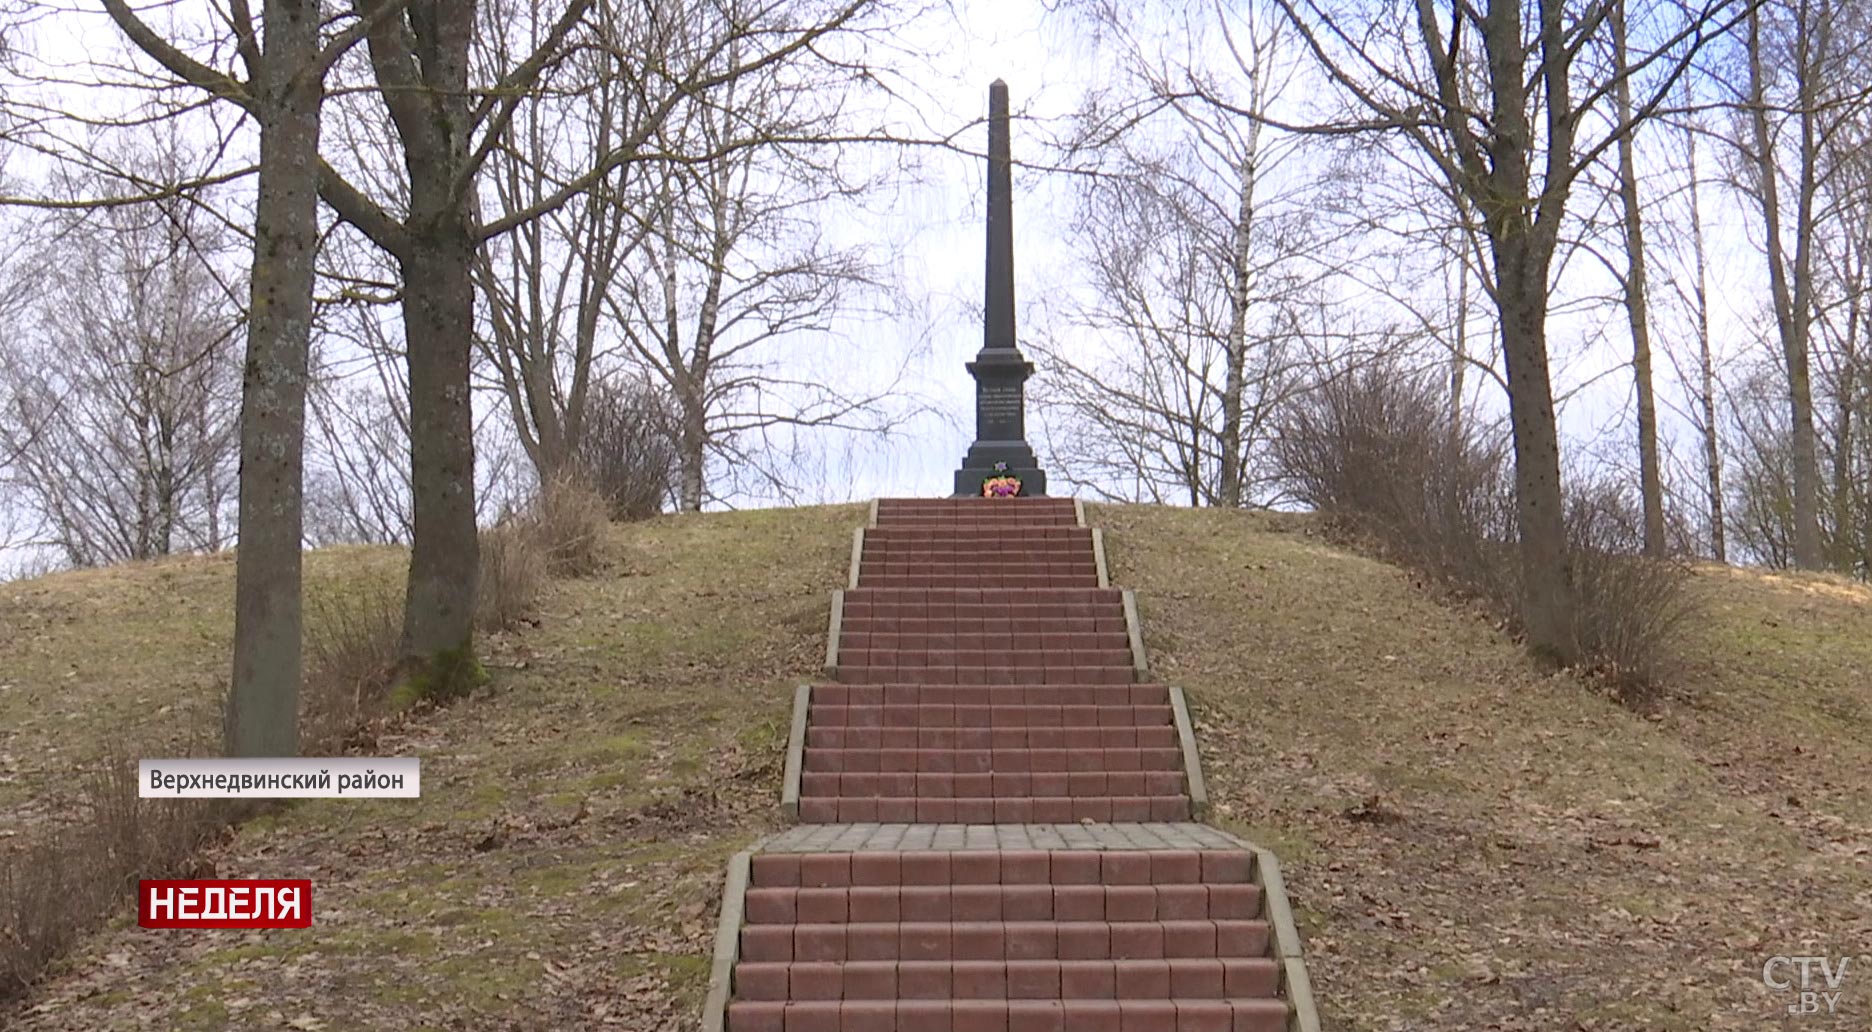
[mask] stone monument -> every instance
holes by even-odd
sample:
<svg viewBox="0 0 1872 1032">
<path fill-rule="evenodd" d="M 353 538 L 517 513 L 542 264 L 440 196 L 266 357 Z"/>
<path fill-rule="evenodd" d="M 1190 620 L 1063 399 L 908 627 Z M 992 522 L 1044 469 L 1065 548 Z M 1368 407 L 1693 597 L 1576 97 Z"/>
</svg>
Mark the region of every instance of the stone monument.
<svg viewBox="0 0 1872 1032">
<path fill-rule="evenodd" d="M 956 497 L 981 497 L 984 481 L 1008 475 L 1019 479 L 1021 496 L 1044 496 L 1046 478 L 1024 436 L 1024 382 L 1035 369 L 1019 352 L 1016 341 L 1011 218 L 1011 170 L 1008 89 L 1004 81 L 998 80 L 990 85 L 984 345 L 966 368 L 976 381 L 976 437 L 954 478 Z"/>
</svg>

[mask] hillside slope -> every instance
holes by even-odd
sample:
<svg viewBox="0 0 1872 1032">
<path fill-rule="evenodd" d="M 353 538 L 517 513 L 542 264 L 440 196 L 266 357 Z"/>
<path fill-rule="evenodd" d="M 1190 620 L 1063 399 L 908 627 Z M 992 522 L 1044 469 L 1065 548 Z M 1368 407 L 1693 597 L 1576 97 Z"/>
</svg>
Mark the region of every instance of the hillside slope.
<svg viewBox="0 0 1872 1032">
<path fill-rule="evenodd" d="M 1676 687 L 1686 698 L 1644 717 L 1588 692 L 1572 677 L 1539 677 L 1483 619 L 1443 606 L 1401 570 L 1324 545 L 1298 520 L 1209 511 L 1097 508 L 1091 520 L 1106 527 L 1114 579 L 1138 591 L 1148 646 L 1163 675 L 1190 691 L 1219 822 L 1276 847 L 1285 859 L 1322 1008 L 1344 1029 L 1677 1029 L 1872 1028 L 1872 957 L 1846 981 L 1836 1017 L 1795 1019 L 1784 1011 L 1792 996 L 1765 988 L 1761 968 L 1773 955 L 1843 955 L 1872 941 L 1872 636 L 1872 591 L 1839 580 L 1708 569 L 1695 582 L 1707 605 Z"/>
<path fill-rule="evenodd" d="M 1153 663 L 1193 696 L 1217 821 L 1282 851 L 1328 1027 L 1360 1030 L 1865 1028 L 1872 1023 L 1872 957 L 1848 976 L 1838 1017 L 1795 1021 L 1759 976 L 1771 955 L 1842 953 L 1872 941 L 1872 802 L 1862 790 L 1872 754 L 1872 591 L 1828 579 L 1711 571 L 1698 578 L 1711 606 L 1681 685 L 1689 698 L 1640 717 L 1562 678 L 1538 678 L 1482 619 L 1444 606 L 1400 570 L 1323 545 L 1300 520 L 1171 509 L 1093 506 L 1119 584 L 1138 590 Z M 859 505 L 660 519 L 612 531 L 602 574 L 554 585 L 536 627 L 489 642 L 493 685 L 473 699 L 414 720 L 378 747 L 426 758 L 422 801 L 312 801 L 248 827 L 214 858 L 223 876 L 310 876 L 317 884 L 317 924 L 311 932 L 158 934 L 120 925 L 98 935 L 1 1026 L 29 1029 L 681 1029 L 695 1021 L 725 856 L 777 824 L 780 765 L 790 688 L 819 666 L 829 590 L 841 585 Z M 232 563 L 210 558 L 0 586 L 0 829 L 18 827 L 58 764 L 95 751 L 127 720 L 173 736 L 189 714 L 211 713 Z M 394 552 L 377 564 L 312 557 L 318 577 L 377 576 Z M 33 612 L 29 647 L 11 632 Z"/>
</svg>

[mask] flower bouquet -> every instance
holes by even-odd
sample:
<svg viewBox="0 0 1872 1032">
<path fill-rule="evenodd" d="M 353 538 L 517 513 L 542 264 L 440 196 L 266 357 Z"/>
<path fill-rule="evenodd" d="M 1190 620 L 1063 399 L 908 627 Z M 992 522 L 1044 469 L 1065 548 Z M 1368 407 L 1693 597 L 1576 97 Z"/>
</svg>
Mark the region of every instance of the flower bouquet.
<svg viewBox="0 0 1872 1032">
<path fill-rule="evenodd" d="M 997 475 L 984 480 L 982 484 L 983 496 L 989 498 L 1010 498 L 1020 495 L 1022 485 L 1019 478 L 1008 473 L 1007 462 L 995 462 L 994 470 Z"/>
</svg>

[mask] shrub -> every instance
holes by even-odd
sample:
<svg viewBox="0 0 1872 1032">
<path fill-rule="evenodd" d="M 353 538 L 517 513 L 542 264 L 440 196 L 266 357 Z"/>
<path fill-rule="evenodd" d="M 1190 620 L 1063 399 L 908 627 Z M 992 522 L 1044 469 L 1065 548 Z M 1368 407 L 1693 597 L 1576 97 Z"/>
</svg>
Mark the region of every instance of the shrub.
<svg viewBox="0 0 1872 1032">
<path fill-rule="evenodd" d="M 1521 576 L 1507 441 L 1451 424 L 1446 399 L 1437 380 L 1381 360 L 1329 379 L 1288 405 L 1273 451 L 1278 472 L 1299 498 L 1341 528 L 1375 544 L 1381 552 L 1463 594 L 1479 598 L 1518 628 L 1521 624 Z M 1586 672 L 1602 677 L 1628 702 L 1648 696 L 1668 673 L 1678 629 L 1695 613 L 1684 564 L 1642 556 L 1642 516 L 1627 492 L 1608 481 L 1574 477 L 1566 490 L 1567 530 L 1575 590 L 1575 632 Z"/>
<path fill-rule="evenodd" d="M 511 628 L 530 615 L 544 586 L 546 559 L 536 536 L 528 532 L 524 519 L 513 519 L 481 532 L 481 564 L 477 606 L 477 624 L 482 630 L 495 631 Z"/>
<path fill-rule="evenodd" d="M 358 730 L 381 711 L 400 664 L 404 594 L 400 583 L 379 577 L 343 594 L 309 596 L 305 632 L 305 664 L 301 705 L 301 750 L 312 755 L 343 752 Z"/>
<path fill-rule="evenodd" d="M 602 380 L 590 389 L 582 432 L 573 460 L 577 473 L 608 505 L 611 519 L 635 522 L 661 513 L 672 499 L 679 462 L 677 419 L 667 393 L 645 379 Z"/>
<path fill-rule="evenodd" d="M 476 624 L 484 630 L 495 631 L 511 628 L 531 615 L 549 575 L 569 576 L 587 573 L 597 567 L 599 551 L 608 522 L 609 507 L 603 498 L 578 475 L 562 474 L 548 481 L 527 507 L 506 514 L 496 525 L 480 533 L 481 564 Z"/>
<path fill-rule="evenodd" d="M 576 576 L 592 572 L 598 566 L 598 551 L 608 524 L 610 508 L 606 500 L 579 475 L 562 474 L 545 483 L 530 509 L 519 523 L 523 532 L 533 538 L 551 573 L 560 576 Z"/>
<path fill-rule="evenodd" d="M 1671 672 L 1676 656 L 1674 646 L 1682 626 L 1696 614 L 1686 562 L 1642 556 L 1642 509 L 1627 490 L 1605 480 L 1586 480 L 1568 488 L 1567 530 L 1574 577 L 1577 639 L 1591 669 L 1629 703 L 1647 703 Z"/>
<path fill-rule="evenodd" d="M 80 819 L 17 852 L 0 857 L 0 1001 L 19 995 L 84 933 L 102 924 L 134 892 L 136 879 L 173 877 L 186 874 L 196 849 L 237 815 L 235 806 L 191 800 L 139 799 L 135 761 L 113 754 L 97 762 L 84 784 Z"/>
<path fill-rule="evenodd" d="M 1504 449 L 1470 433 L 1459 433 L 1448 419 L 1439 389 L 1429 376 L 1407 372 L 1388 362 L 1378 362 L 1330 379 L 1297 399 L 1285 413 L 1273 450 L 1279 475 L 1290 484 L 1299 499 L 1348 530 L 1370 540 L 1392 558 L 1436 578 L 1502 604 L 1514 597 L 1501 554 L 1512 530 L 1512 496 Z"/>
</svg>

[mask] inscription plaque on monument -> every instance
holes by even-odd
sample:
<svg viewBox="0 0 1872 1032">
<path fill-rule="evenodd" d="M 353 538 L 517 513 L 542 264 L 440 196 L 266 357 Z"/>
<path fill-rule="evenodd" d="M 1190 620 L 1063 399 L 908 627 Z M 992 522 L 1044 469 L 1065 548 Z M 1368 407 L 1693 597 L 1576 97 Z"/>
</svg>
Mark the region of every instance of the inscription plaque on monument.
<svg viewBox="0 0 1872 1032">
<path fill-rule="evenodd" d="M 1015 329 L 1011 218 L 1011 155 L 1007 87 L 999 79 L 990 87 L 984 337 L 982 350 L 965 366 L 977 384 L 976 438 L 955 475 L 956 496 L 980 496 L 984 479 L 1009 474 L 1019 479 L 1021 495 L 1044 495 L 1046 478 L 1024 436 L 1024 382 L 1034 369 L 1019 351 Z"/>
<path fill-rule="evenodd" d="M 1023 414 L 1024 391 L 1021 383 L 1003 383 L 982 384 L 978 390 L 977 407 L 977 438 L 981 440 L 1016 441 L 1024 438 Z"/>
</svg>

